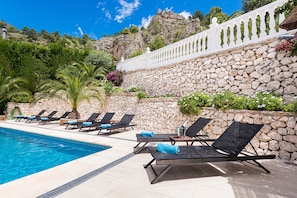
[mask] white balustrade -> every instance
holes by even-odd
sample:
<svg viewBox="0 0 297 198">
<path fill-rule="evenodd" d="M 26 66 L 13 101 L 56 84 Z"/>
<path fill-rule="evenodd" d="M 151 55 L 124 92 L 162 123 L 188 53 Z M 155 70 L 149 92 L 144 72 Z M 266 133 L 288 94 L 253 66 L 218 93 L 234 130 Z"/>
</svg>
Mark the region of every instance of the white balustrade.
<svg viewBox="0 0 297 198">
<path fill-rule="evenodd" d="M 252 43 L 258 42 L 284 34 L 288 31 L 278 28 L 278 26 L 285 18 L 283 13 L 278 17 L 273 16 L 276 8 L 281 6 L 288 0 L 277 0 L 277 1 L 240 16 L 221 24 L 217 24 L 217 19 L 213 18 L 209 29 L 154 51 L 147 50 L 145 54 L 126 60 L 121 60 L 121 62 L 117 63 L 117 69 L 124 71 L 132 71 L 142 69 L 147 69 L 154 68 L 186 60 L 216 52 L 246 45 Z M 280 21 L 276 21 L 277 18 Z"/>
</svg>

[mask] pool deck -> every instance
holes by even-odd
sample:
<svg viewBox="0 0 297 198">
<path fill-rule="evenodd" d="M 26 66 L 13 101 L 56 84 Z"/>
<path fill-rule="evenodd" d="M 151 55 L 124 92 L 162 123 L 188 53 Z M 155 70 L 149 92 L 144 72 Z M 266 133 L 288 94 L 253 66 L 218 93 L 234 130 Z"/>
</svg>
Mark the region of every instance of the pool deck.
<svg viewBox="0 0 297 198">
<path fill-rule="evenodd" d="M 210 164 L 206 163 L 193 166 L 177 166 L 172 168 L 155 184 L 150 184 L 150 181 L 153 177 L 153 171 L 144 169 L 143 165 L 148 163 L 152 158 L 149 153 L 133 154 L 133 148 L 136 144 L 136 139 L 135 134 L 140 131 L 127 131 L 106 135 L 96 135 L 97 131 L 89 132 L 78 132 L 78 130 L 65 130 L 64 126 L 60 126 L 56 123 L 51 123 L 44 125 L 40 125 L 36 123 L 29 123 L 10 121 L 0 121 L 0 127 L 4 127 L 34 132 L 42 134 L 111 146 L 112 148 L 79 159 L 20 179 L 0 185 L 0 193 L 1 197 L 9 198 L 12 197 L 19 198 L 44 197 L 77 198 L 85 197 L 94 198 L 109 197 L 107 198 L 127 197 L 131 198 L 148 197 L 173 198 L 178 197 L 193 198 L 197 197 L 218 198 L 292 198 L 297 197 L 297 164 L 275 159 L 273 160 L 262 160 L 261 163 L 272 172 L 268 174 L 237 162 L 223 162 Z"/>
</svg>

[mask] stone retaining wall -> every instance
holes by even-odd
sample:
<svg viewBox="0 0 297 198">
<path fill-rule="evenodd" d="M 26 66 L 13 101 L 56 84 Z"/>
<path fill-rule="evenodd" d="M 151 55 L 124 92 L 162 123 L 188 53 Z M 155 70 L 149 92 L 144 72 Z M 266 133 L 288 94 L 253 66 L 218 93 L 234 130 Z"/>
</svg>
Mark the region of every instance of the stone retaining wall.
<svg viewBox="0 0 297 198">
<path fill-rule="evenodd" d="M 201 114 L 198 116 L 189 116 L 181 114 L 177 102 L 179 98 L 149 98 L 138 101 L 136 94 L 130 94 L 123 93 L 121 94 L 113 94 L 106 98 L 106 104 L 104 108 L 100 107 L 99 103 L 94 101 L 90 103 L 83 103 L 79 108 L 82 118 L 87 118 L 92 112 L 101 112 L 101 118 L 107 111 L 116 113 L 114 119 L 119 120 L 124 113 L 130 113 L 135 114 L 135 118 L 131 122 L 137 125 L 135 130 L 149 130 L 158 133 L 174 133 L 176 128 L 180 126 L 187 120 L 189 121 L 188 126 L 190 125 L 200 116 L 213 119 L 203 130 L 212 138 L 216 138 L 234 121 L 245 122 L 259 124 L 264 124 L 264 126 L 259 134 L 253 139 L 252 143 L 258 153 L 270 154 L 271 153 L 275 154 L 282 159 L 293 160 L 297 160 L 297 115 L 293 113 L 261 111 L 233 110 L 219 111 L 213 108 L 202 108 Z M 24 115 L 34 114 L 38 113 L 41 109 L 54 110 L 58 110 L 60 114 L 69 109 L 66 103 L 55 100 L 47 100 L 34 105 L 24 104 L 9 103 L 8 108 L 8 113 L 15 106 L 19 106 Z"/>
<path fill-rule="evenodd" d="M 251 96 L 262 90 L 273 91 L 282 95 L 285 101 L 291 101 L 296 97 L 297 89 L 297 56 L 291 57 L 284 52 L 280 53 L 275 51 L 275 47 L 280 41 L 275 38 L 259 44 L 248 45 L 242 48 L 238 48 L 231 51 L 224 51 L 203 57 L 199 57 L 191 60 L 173 64 L 159 68 L 138 70 L 131 72 L 127 72 L 124 76 L 124 81 L 122 86 L 127 89 L 131 87 L 139 86 L 145 90 L 150 96 L 161 96 L 167 94 L 180 97 L 198 91 L 203 91 L 214 94 L 228 90 L 239 95 Z"/>
</svg>

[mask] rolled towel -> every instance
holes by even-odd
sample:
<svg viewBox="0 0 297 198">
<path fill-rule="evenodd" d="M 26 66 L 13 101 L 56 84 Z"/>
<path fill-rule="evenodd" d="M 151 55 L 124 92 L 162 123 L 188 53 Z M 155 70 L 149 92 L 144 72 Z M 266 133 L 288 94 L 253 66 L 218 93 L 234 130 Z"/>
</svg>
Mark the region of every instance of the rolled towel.
<svg viewBox="0 0 297 198">
<path fill-rule="evenodd" d="M 22 115 L 17 115 L 16 118 L 24 118 L 24 116 Z"/>
<path fill-rule="evenodd" d="M 180 148 L 178 146 L 166 144 L 160 143 L 158 143 L 157 146 L 157 151 L 163 153 L 174 154 L 178 154 L 180 152 Z"/>
<path fill-rule="evenodd" d="M 45 121 L 49 120 L 49 118 L 45 117 L 41 117 L 40 120 Z"/>
<path fill-rule="evenodd" d="M 31 120 L 35 119 L 37 117 L 35 116 L 28 116 L 28 119 Z"/>
<path fill-rule="evenodd" d="M 106 129 L 111 127 L 111 124 L 102 124 L 99 126 L 103 129 Z"/>
<path fill-rule="evenodd" d="M 142 137 L 153 137 L 154 136 L 154 132 L 152 131 L 141 131 L 140 134 Z"/>
<path fill-rule="evenodd" d="M 91 126 L 92 124 L 92 122 L 84 122 L 83 121 L 82 126 Z"/>
<path fill-rule="evenodd" d="M 68 124 L 77 124 L 77 120 L 71 120 L 66 123 Z"/>
</svg>

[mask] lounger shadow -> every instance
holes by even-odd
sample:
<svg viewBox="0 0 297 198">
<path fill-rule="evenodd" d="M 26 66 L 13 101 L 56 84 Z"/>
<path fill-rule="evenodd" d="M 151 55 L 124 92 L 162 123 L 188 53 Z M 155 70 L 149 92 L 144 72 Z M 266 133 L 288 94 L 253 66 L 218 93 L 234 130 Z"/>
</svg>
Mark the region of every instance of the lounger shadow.
<svg viewBox="0 0 297 198">
<path fill-rule="evenodd" d="M 237 122 L 233 122 L 215 142 L 210 146 L 180 146 L 180 152 L 177 154 L 169 154 L 158 152 L 155 147 L 149 147 L 149 151 L 153 158 L 149 163 L 144 166 L 144 168 L 151 167 L 156 177 L 151 181 L 152 184 L 155 183 L 173 166 L 202 163 L 213 162 L 226 162 L 231 161 L 248 162 L 253 165 L 262 169 L 267 173 L 271 172 L 256 160 L 269 159 L 274 159 L 276 155 L 258 155 L 256 151 L 253 154 L 243 150 L 246 146 L 258 132 L 262 128 L 263 124 L 252 124 Z M 154 166 L 165 165 L 165 168 L 161 172 L 157 173 L 154 168 Z M 154 161 L 157 165 L 151 165 Z"/>
<path fill-rule="evenodd" d="M 191 126 L 186 129 L 185 134 L 186 136 L 191 138 L 193 140 L 192 145 L 194 141 L 201 141 L 205 142 L 210 141 L 214 141 L 214 139 L 209 139 L 205 133 L 203 135 L 201 132 L 203 129 L 212 119 L 207 118 L 199 117 Z M 155 133 L 153 137 L 144 137 L 140 135 L 142 134 L 136 134 L 136 138 L 138 143 L 134 147 L 134 153 L 140 153 L 140 152 L 145 150 L 147 144 L 151 142 L 168 142 L 172 141 L 170 137 L 178 135 L 175 133 L 173 134 L 156 134 Z"/>
</svg>

